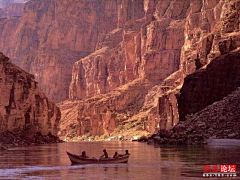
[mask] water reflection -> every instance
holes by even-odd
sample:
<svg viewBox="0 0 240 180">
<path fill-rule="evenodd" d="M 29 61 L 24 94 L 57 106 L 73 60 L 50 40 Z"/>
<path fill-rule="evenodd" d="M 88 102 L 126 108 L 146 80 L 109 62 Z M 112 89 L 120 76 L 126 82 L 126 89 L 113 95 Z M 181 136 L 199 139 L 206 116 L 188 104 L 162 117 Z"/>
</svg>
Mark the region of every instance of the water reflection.
<svg viewBox="0 0 240 180">
<path fill-rule="evenodd" d="M 84 142 L 80 143 L 68 143 L 47 145 L 34 147 L 16 148 L 9 151 L 0 151 L 0 179 L 17 179 L 21 178 L 34 179 L 38 178 L 51 179 L 87 179 L 157 179 L 202 179 L 203 165 L 224 164 L 230 164 L 237 165 L 237 172 L 239 172 L 240 148 L 236 147 L 227 148 L 225 147 L 206 147 L 168 146 L 157 147 L 146 145 L 148 144 L 133 142 Z M 102 153 L 102 149 L 107 149 L 109 155 L 112 156 L 114 152 L 123 153 L 127 148 L 131 154 L 128 164 L 106 165 L 82 165 L 72 166 L 66 154 L 66 150 L 79 155 L 84 149 L 90 157 L 99 157 Z"/>
</svg>

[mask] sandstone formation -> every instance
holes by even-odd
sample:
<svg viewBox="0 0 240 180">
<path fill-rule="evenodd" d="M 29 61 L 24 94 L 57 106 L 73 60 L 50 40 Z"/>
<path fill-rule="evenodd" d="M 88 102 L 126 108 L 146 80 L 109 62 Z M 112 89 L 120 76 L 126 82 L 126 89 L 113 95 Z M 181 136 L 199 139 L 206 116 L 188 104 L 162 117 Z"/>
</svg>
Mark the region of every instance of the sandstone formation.
<svg viewBox="0 0 240 180">
<path fill-rule="evenodd" d="M 240 87 L 237 90 L 231 93 L 221 101 L 218 101 L 199 112 L 198 113 L 187 116 L 186 121 L 180 121 L 178 125 L 174 127 L 170 130 L 162 130 L 148 139 L 148 143 L 161 144 L 198 144 L 207 143 L 207 138 L 232 139 L 240 139 L 240 131 L 239 133 L 240 125 L 240 120 L 239 122 L 240 114 Z"/>
<path fill-rule="evenodd" d="M 181 120 L 184 120 L 184 117 L 188 114 L 196 113 L 197 112 L 217 101 L 220 100 L 239 87 L 240 87 L 240 52 L 236 52 L 221 56 L 211 61 L 207 67 L 200 70 L 186 77 L 182 88 L 180 91 L 180 95 L 178 99 L 179 111 Z M 191 106 L 188 105 L 191 104 Z"/>
<path fill-rule="evenodd" d="M 30 142 L 36 142 L 35 138 L 44 135 L 57 136 L 59 122 L 61 115 L 59 108 L 55 106 L 52 102 L 50 102 L 44 94 L 41 89 L 39 89 L 33 75 L 29 74 L 18 67 L 8 60 L 10 59 L 6 57 L 0 52 L 0 94 L 1 94 L 0 101 L 0 135 L 1 133 L 0 141 L 6 143 L 14 143 L 14 138 L 9 138 L 8 134 L 12 134 L 13 137 L 17 137 L 18 142 L 21 138 L 29 141 Z"/>
<path fill-rule="evenodd" d="M 159 129 L 170 129 L 178 123 L 179 119 L 184 121 L 186 114 L 198 112 L 214 102 L 220 100 L 238 87 L 238 80 L 235 76 L 238 71 L 237 59 L 238 55 L 220 56 L 223 54 L 227 54 L 239 47 L 237 42 L 239 27 L 238 17 L 239 1 L 176 1 L 130 1 L 123 1 L 118 14 L 118 28 L 106 35 L 98 44 L 98 50 L 81 60 L 75 63 L 70 88 L 70 100 L 79 99 L 78 124 L 74 135 L 90 134 L 95 135 L 107 134 L 113 136 L 120 134 L 118 130 L 119 124 L 112 123 L 116 128 L 104 128 L 103 124 L 108 122 L 113 112 L 119 115 L 120 119 L 113 116 L 117 122 L 125 123 L 129 121 L 140 123 L 143 132 L 153 132 Z M 148 80 L 147 93 L 142 94 L 143 103 L 135 99 L 137 110 L 128 116 L 127 112 L 110 111 L 111 107 L 117 107 L 120 103 L 124 109 L 131 101 L 128 97 L 124 104 L 117 101 L 106 101 L 118 87 L 127 86 L 137 78 Z M 129 96 L 122 92 L 122 100 Z M 131 12 L 137 7 L 138 11 Z M 123 128 L 126 135 L 128 130 Z M 124 114 L 128 119 L 123 119 Z M 97 105 L 101 101 L 101 106 Z M 98 96 L 105 93 L 106 95 Z"/>
<path fill-rule="evenodd" d="M 61 132 L 60 136 L 64 136 L 73 137 L 79 135 L 85 135 L 90 137 L 99 138 L 102 136 L 103 139 L 111 135 L 115 138 L 123 138 L 127 139 L 136 135 L 140 134 L 140 132 L 148 133 L 144 129 L 144 123 L 139 119 L 131 119 L 133 115 L 137 114 L 143 105 L 144 101 L 144 97 L 146 94 L 148 89 L 151 84 L 147 81 L 140 79 L 134 81 L 112 91 L 106 94 L 99 95 L 88 99 L 74 102 L 78 104 L 76 111 L 70 105 L 70 108 L 68 104 L 72 104 L 71 101 L 63 102 L 63 104 L 59 104 L 59 106 L 62 111 L 64 117 L 70 116 L 61 120 L 60 125 Z M 77 118 L 78 123 L 75 122 L 70 125 L 63 125 L 69 122 L 74 122 L 68 120 Z M 66 115 L 66 110 L 67 108 L 70 114 Z M 77 112 L 73 114 L 71 111 Z M 68 129 L 71 129 L 70 134 Z"/>
<path fill-rule="evenodd" d="M 96 95 L 106 93 L 107 98 L 113 94 L 110 92 L 121 86 L 128 87 L 138 79 L 145 79 L 148 83 L 148 90 L 156 84 L 159 83 L 172 73 L 178 69 L 180 61 L 180 56 L 181 48 L 184 42 L 184 12 L 180 16 L 178 14 L 166 13 L 164 19 L 156 22 L 154 16 L 155 8 L 157 2 L 147 2 L 143 0 L 139 1 L 131 1 L 127 0 L 122 2 L 118 15 L 118 27 L 101 39 L 98 43 L 98 50 L 74 64 L 72 80 L 70 87 L 70 100 L 90 98 Z M 158 100 L 159 99 L 151 100 L 152 96 L 142 92 L 142 99 L 135 99 L 134 103 L 124 91 L 121 95 L 125 100 L 121 104 L 123 110 L 130 103 L 136 104 L 136 110 L 129 115 L 126 114 L 122 117 L 127 117 L 130 122 L 139 121 L 144 131 L 155 132 L 155 124 L 147 125 L 150 117 L 149 112 L 156 113 Z M 100 123 L 107 121 L 104 117 L 99 116 L 95 117 L 94 113 L 86 114 L 79 110 L 78 120 L 82 123 L 86 119 L 94 119 Z M 105 107 L 99 111 L 95 105 L 88 109 L 83 112 L 96 112 L 100 114 L 110 111 L 110 106 L 108 101 L 103 100 Z M 103 127 L 103 129 L 92 130 L 89 134 L 98 135 L 106 133 L 110 134 L 114 132 Z M 169 9 L 175 8 L 175 2 L 168 2 Z M 111 107 L 117 107 L 119 103 L 117 100 L 111 103 Z M 89 107 L 88 99 L 79 104 L 86 104 L 86 107 Z M 120 118 L 119 122 L 124 122 L 128 119 Z M 86 134 L 81 131 L 78 132 L 81 134 Z M 164 16 L 159 14 L 156 17 Z M 147 103 L 143 103 L 145 98 Z M 161 44 L 162 40 L 166 43 Z M 117 114 L 124 113 L 115 112 Z M 149 106 L 148 102 L 152 103 Z M 94 101 L 97 105 L 99 103 Z M 186 0 L 186 5 L 188 4 Z M 140 89 L 141 85 L 139 84 Z"/>
<path fill-rule="evenodd" d="M 70 99 L 80 99 L 94 96 L 94 95 L 106 93 L 120 86 L 142 77 L 150 80 L 154 83 L 159 82 L 178 69 L 180 61 L 180 56 L 181 48 L 184 42 L 184 30 L 182 17 L 178 17 L 178 15 L 167 14 L 162 21 L 152 21 L 153 15 L 145 12 L 153 6 L 150 2 L 144 6 L 144 0 L 134 1 L 124 0 L 119 11 L 118 24 L 118 28 L 106 35 L 98 44 L 99 49 L 90 55 L 74 64 L 72 81 L 70 87 Z M 171 21 L 171 18 L 175 18 L 176 20 Z"/>
<path fill-rule="evenodd" d="M 78 60 L 94 51 L 97 45 L 98 40 L 104 35 L 117 27 L 117 10 L 120 4 L 121 0 L 109 0 L 99 1 L 85 0 L 81 1 L 73 0 L 60 0 L 56 1 L 50 0 L 44 0 L 40 1 L 30 1 L 25 4 L 23 16 L 17 21 L 15 17 L 4 21 L 0 26 L 1 29 L 11 29 L 9 32 L 1 31 L 1 35 L 0 44 L 1 44 L 0 49 L 12 59 L 12 61 L 28 72 L 35 75 L 36 79 L 43 90 L 48 97 L 55 102 L 59 102 L 67 99 L 69 92 L 69 85 L 71 80 L 72 66 Z M 8 41 L 10 45 L 6 46 L 4 41 Z M 16 25 L 14 29 L 12 28 L 12 24 Z"/>
</svg>

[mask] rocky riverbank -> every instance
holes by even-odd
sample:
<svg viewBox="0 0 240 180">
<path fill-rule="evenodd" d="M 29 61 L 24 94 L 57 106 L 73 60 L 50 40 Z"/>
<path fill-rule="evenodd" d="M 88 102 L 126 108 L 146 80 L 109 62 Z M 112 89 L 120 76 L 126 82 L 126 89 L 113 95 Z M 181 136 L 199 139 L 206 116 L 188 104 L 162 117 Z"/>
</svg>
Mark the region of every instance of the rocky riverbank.
<svg viewBox="0 0 240 180">
<path fill-rule="evenodd" d="M 211 138 L 216 139 L 240 139 L 240 88 L 230 94 L 222 100 L 214 103 L 201 111 L 195 114 L 189 115 L 187 116 L 186 121 L 180 121 L 178 125 L 169 130 L 161 130 L 156 134 L 152 135 L 147 141 L 150 144 L 176 144 L 180 145 L 185 144 L 204 144 L 208 142 L 206 140 Z M 146 138 L 143 138 L 139 141 L 146 141 Z"/>
<path fill-rule="evenodd" d="M 39 132 L 35 133 L 35 135 L 31 137 L 29 137 L 25 135 L 21 132 L 17 133 L 12 133 L 14 132 L 6 131 L 8 132 L 4 132 L 0 133 L 0 150 L 2 150 L 6 149 L 10 147 L 23 146 L 33 145 L 46 144 L 53 143 L 57 143 L 64 142 L 58 138 L 50 133 L 46 135 L 43 135 Z"/>
</svg>

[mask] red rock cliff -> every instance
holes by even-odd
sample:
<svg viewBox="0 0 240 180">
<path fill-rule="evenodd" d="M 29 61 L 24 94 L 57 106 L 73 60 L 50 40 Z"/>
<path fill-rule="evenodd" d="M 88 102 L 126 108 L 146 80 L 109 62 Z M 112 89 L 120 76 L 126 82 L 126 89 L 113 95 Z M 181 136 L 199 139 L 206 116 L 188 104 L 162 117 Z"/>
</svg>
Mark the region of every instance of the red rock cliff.
<svg viewBox="0 0 240 180">
<path fill-rule="evenodd" d="M 173 2 L 169 1 L 164 3 L 153 1 L 135 1 L 127 0 L 122 2 L 118 15 L 118 28 L 109 33 L 98 42 L 98 50 L 74 64 L 72 80 L 70 87 L 70 100 L 91 98 L 80 102 L 82 108 L 78 113 L 78 120 L 80 123 L 80 134 L 91 134 L 98 135 L 114 133 L 114 129 L 118 126 L 125 127 L 131 131 L 131 123 L 136 122 L 135 135 L 139 131 L 154 131 L 155 125 L 148 125 L 149 118 L 155 119 L 155 117 L 149 117 L 150 112 L 156 113 L 158 99 L 153 99 L 157 92 L 151 92 L 147 95 L 151 87 L 161 82 L 169 75 L 178 69 L 180 62 L 180 57 L 181 49 L 184 43 L 184 25 L 187 8 L 177 13 L 173 13 L 173 9 L 179 6 L 179 2 Z M 159 6 L 163 6 L 167 9 L 165 14 L 158 12 Z M 94 100 L 93 96 L 106 93 L 106 95 L 100 96 Z M 130 98 L 135 96 L 133 92 L 138 89 L 137 98 Z M 183 6 L 189 7 L 188 0 Z M 109 117 L 114 120 L 114 123 L 110 123 Z M 120 94 L 111 92 L 116 89 Z M 117 100 L 108 101 L 108 97 Z M 117 90 L 122 87 L 125 91 Z M 91 106 L 88 101 L 94 102 Z M 102 104 L 101 107 L 93 104 Z M 115 134 L 123 134 L 123 132 L 119 132 Z M 119 110 L 114 109 L 119 106 Z M 129 103 L 131 108 L 128 110 Z M 107 112 L 108 116 L 103 115 Z M 111 124 L 106 125 L 107 121 Z"/>
<path fill-rule="evenodd" d="M 106 95 L 88 99 L 80 102 L 78 116 L 77 116 L 79 123 L 76 134 L 89 134 L 100 135 L 106 133 L 110 136 L 123 135 L 127 130 L 133 136 L 132 130 L 136 127 L 141 131 L 153 132 L 160 128 L 164 129 L 168 129 L 177 124 L 179 119 L 179 110 L 181 118 L 189 113 L 199 111 L 215 101 L 219 100 L 235 89 L 238 85 L 234 82 L 235 76 L 226 76 L 226 72 L 234 72 L 234 61 L 229 66 L 223 65 L 225 61 L 223 57 L 215 59 L 217 57 L 230 52 L 240 47 L 237 42 L 239 27 L 238 17 L 239 1 L 173 1 L 153 1 L 149 0 L 141 1 L 128 1 L 123 1 L 119 11 L 118 24 L 118 28 L 105 36 L 98 44 L 99 50 L 75 63 L 73 70 L 73 76 L 70 88 L 70 97 L 72 100 L 77 99 L 83 99 L 99 94 L 107 93 Z M 105 97 L 112 97 L 114 91 L 113 90 L 126 84 L 125 88 L 128 89 L 128 83 L 137 83 L 144 82 L 143 78 L 148 81 L 147 92 L 143 91 L 142 96 L 143 102 L 138 99 L 133 100 L 123 91 L 120 99 L 115 96 L 115 101 L 108 102 Z M 218 78 L 222 80 L 221 87 L 218 83 L 212 86 L 205 86 L 203 82 L 218 81 Z M 129 114 L 125 109 L 130 102 L 136 105 Z M 201 70 L 201 78 L 197 77 L 199 73 L 193 73 L 201 68 L 205 69 L 207 66 L 207 71 Z M 223 87 L 226 82 L 231 82 L 232 86 L 228 88 Z M 114 110 L 112 107 L 117 107 L 121 104 L 121 111 Z M 203 92 L 203 97 L 198 101 L 198 94 Z M 206 97 L 211 93 L 215 92 L 211 99 Z M 194 82 L 198 88 L 193 90 L 192 83 Z M 111 123 L 109 117 L 113 117 L 115 123 Z M 118 127 L 117 133 L 114 134 L 114 128 Z M 132 12 L 137 6 L 139 11 Z M 123 131 L 119 131 L 119 127 L 123 127 Z M 132 81 L 139 78 L 143 80 L 137 81 Z M 190 102 L 188 100 L 197 101 L 198 103 Z M 129 129 L 126 124 L 132 124 Z M 210 71 L 213 75 L 207 75 Z M 219 65 L 216 61 L 221 61 Z M 189 79 L 193 79 L 191 84 Z M 106 127 L 108 121 L 110 124 Z M 119 42 L 118 46 L 115 42 Z M 211 78 L 215 73 L 215 77 Z"/>
<path fill-rule="evenodd" d="M 22 18 L 13 18 L 0 21 L 1 32 L 0 47 L 26 70 L 34 74 L 45 92 L 52 99 L 57 102 L 64 100 L 69 96 L 69 100 L 60 104 L 64 115 L 61 121 L 61 134 L 72 136 L 84 135 L 91 136 L 99 135 L 116 136 L 123 135 L 127 137 L 138 136 L 142 133 L 151 133 L 159 129 L 168 129 L 177 124 L 180 116 L 183 120 L 185 115 L 198 111 L 226 95 L 237 87 L 233 86 L 225 89 L 224 85 L 229 79 L 225 77 L 224 73 L 235 83 L 233 74 L 228 76 L 229 72 L 236 72 L 231 65 L 225 68 L 221 66 L 225 61 L 223 55 L 239 49 L 239 1 L 215 0 L 167 0 L 163 1 L 149 0 L 110 0 L 94 1 L 86 0 L 82 1 L 70 0 L 52 1 L 48 0 L 34 1 L 26 3 L 24 14 Z M 210 101 L 206 94 L 200 97 L 199 104 L 195 102 L 200 92 L 215 92 L 216 86 L 204 84 L 206 78 L 208 83 L 222 79 L 217 85 L 219 89 Z M 194 97 L 192 101 L 188 101 L 189 97 Z M 216 74 L 216 78 L 210 77 Z M 221 73 L 216 73 L 221 69 Z"/>
<path fill-rule="evenodd" d="M 46 135 L 50 133 L 53 135 L 57 135 L 59 122 L 61 115 L 59 108 L 49 101 L 42 91 L 38 87 L 33 75 L 27 73 L 9 61 L 9 58 L 5 57 L 1 52 L 0 55 L 0 108 L 0 133 L 7 132 L 12 132 L 17 133 L 28 138 L 32 138 L 36 132 Z"/>
<path fill-rule="evenodd" d="M 19 21 L 15 29 L 7 33 L 1 32 L 5 38 L 0 41 L 5 41 L 7 37 L 11 37 L 10 44 L 12 44 L 11 48 L 4 46 L 4 43 L 0 43 L 2 51 L 10 56 L 13 61 L 18 64 L 27 71 L 35 75 L 37 81 L 49 98 L 56 102 L 64 100 L 68 98 L 68 92 L 69 84 L 71 80 L 72 66 L 74 62 L 94 51 L 99 37 L 117 27 L 117 11 L 120 1 L 121 0 L 110 0 L 98 1 L 86 0 L 82 1 L 72 0 L 57 0 L 59 1 L 46 0 L 42 1 L 30 1 L 25 4 L 24 13 L 22 17 Z M 2 24 L 2 28 L 11 29 L 8 25 L 13 23 L 11 19 Z"/>
</svg>

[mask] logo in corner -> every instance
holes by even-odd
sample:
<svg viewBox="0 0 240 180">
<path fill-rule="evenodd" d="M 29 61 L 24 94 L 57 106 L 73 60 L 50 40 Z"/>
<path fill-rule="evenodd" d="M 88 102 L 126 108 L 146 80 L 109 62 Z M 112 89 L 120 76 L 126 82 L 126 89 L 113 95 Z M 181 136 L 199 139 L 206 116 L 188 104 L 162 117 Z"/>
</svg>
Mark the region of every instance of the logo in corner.
<svg viewBox="0 0 240 180">
<path fill-rule="evenodd" d="M 236 165 L 204 165 L 203 176 L 204 177 L 234 177 L 238 176 L 236 174 Z"/>
</svg>

